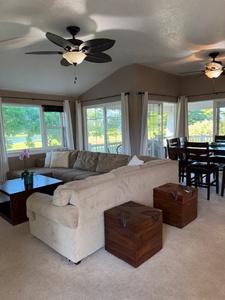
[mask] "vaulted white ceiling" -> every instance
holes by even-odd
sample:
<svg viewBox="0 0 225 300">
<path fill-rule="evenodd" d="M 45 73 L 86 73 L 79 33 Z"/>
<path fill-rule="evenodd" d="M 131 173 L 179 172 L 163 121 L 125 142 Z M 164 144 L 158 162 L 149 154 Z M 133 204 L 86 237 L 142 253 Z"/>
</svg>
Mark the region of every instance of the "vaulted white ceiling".
<svg viewBox="0 0 225 300">
<path fill-rule="evenodd" d="M 179 75 L 184 72 L 204 70 L 204 64 L 211 60 L 207 54 L 217 51 L 221 53 L 216 59 L 225 63 L 225 0 L 142 0 L 138 1 L 132 0 L 39 0 L 32 1 L 27 0 L 0 0 L 0 89 L 9 90 L 78 96 L 123 66 L 137 63 L 170 73 Z M 112 57 L 112 62 L 100 64 L 92 63 L 85 61 L 76 67 L 72 66 L 64 67 L 60 65 L 61 55 L 25 55 L 25 52 L 44 50 L 49 51 L 63 51 L 63 49 L 50 42 L 45 36 L 45 32 L 51 32 L 66 38 L 71 38 L 65 27 L 71 25 L 79 26 L 81 30 L 75 37 L 84 41 L 95 38 L 105 38 L 116 39 L 116 44 L 109 50 L 105 52 Z M 75 75 L 78 83 L 74 84 Z"/>
</svg>

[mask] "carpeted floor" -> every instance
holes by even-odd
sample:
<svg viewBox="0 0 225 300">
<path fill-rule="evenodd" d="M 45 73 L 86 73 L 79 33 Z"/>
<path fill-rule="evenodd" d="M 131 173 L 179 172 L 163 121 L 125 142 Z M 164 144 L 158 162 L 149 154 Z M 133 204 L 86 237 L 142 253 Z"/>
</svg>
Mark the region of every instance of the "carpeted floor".
<svg viewBox="0 0 225 300">
<path fill-rule="evenodd" d="M 206 200 L 206 189 L 199 192 L 199 203 L 198 218 L 182 229 L 163 224 L 163 249 L 137 269 L 110 254 L 103 248 L 82 261 L 80 265 L 73 264 L 30 234 L 28 222 L 13 227 L 0 217 L 0 299 L 4 300 L 49 299 L 59 300 L 63 299 L 87 300 L 91 299 L 98 300 L 116 299 L 129 300 L 150 300 L 154 299 L 161 300 L 220 300 L 225 299 L 225 198 L 212 194 L 210 202 Z"/>
</svg>

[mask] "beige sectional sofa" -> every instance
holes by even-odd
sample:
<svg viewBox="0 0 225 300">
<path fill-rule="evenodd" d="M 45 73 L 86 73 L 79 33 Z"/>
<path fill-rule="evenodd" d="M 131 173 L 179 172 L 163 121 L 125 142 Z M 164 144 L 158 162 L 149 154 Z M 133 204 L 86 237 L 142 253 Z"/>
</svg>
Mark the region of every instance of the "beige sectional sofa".
<svg viewBox="0 0 225 300">
<path fill-rule="evenodd" d="M 56 178 L 62 180 L 66 182 L 77 180 L 81 180 L 91 176 L 94 176 L 110 172 L 112 170 L 122 166 L 126 166 L 132 158 L 131 156 L 119 154 L 101 153 L 97 152 L 85 151 L 79 151 L 76 150 L 72 151 L 59 151 L 51 152 L 47 153 L 45 158 L 37 159 L 34 166 L 29 166 L 29 171 L 34 171 L 34 174 L 44 175 Z M 7 179 L 11 179 L 20 178 L 23 169 L 17 169 L 15 170 L 11 170 L 7 172 Z M 145 162 L 152 160 L 156 160 L 156 158 L 148 156 L 137 156 Z"/>
<path fill-rule="evenodd" d="M 29 219 L 30 230 L 33 235 L 76 264 L 84 258 L 93 253 L 104 246 L 104 211 L 108 209 L 131 200 L 147 205 L 152 206 L 153 202 L 153 188 L 166 183 L 171 182 L 178 183 L 178 170 L 177 161 L 172 161 L 168 159 L 153 159 L 149 161 L 149 157 L 146 157 L 146 163 L 139 165 L 127 165 L 130 157 L 126 158 L 127 162 L 125 166 L 119 166 L 119 162 L 122 157 L 114 156 L 115 162 L 118 162 L 118 167 L 111 169 L 111 162 L 107 167 L 107 155 L 100 154 L 98 160 L 99 167 L 94 170 L 102 174 L 98 176 L 90 176 L 83 180 L 67 182 L 56 189 L 53 196 L 39 193 L 35 193 L 27 199 L 27 215 Z"/>
</svg>

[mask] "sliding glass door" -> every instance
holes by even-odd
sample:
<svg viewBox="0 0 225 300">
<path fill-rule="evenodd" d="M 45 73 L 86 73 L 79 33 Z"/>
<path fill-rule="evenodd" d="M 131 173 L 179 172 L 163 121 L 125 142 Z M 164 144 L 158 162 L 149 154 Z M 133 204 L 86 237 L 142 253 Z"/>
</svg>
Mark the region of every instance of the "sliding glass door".
<svg viewBox="0 0 225 300">
<path fill-rule="evenodd" d="M 160 158 L 165 158 L 166 154 L 165 150 L 166 144 L 166 138 L 174 137 L 175 127 L 175 113 L 176 103 L 170 103 L 153 101 L 149 101 L 148 106 L 148 121 L 147 119 L 148 125 L 148 155 Z"/>
<path fill-rule="evenodd" d="M 215 102 L 215 121 L 216 119 L 215 126 L 215 134 L 220 135 L 225 135 L 225 102 L 224 100 L 220 100 Z"/>
<path fill-rule="evenodd" d="M 119 102 L 113 102 L 115 103 L 110 103 L 86 107 L 84 108 L 85 118 L 85 137 L 86 149 L 90 151 L 99 152 L 103 152 L 116 153 L 118 148 L 122 143 L 121 103 Z"/>
</svg>

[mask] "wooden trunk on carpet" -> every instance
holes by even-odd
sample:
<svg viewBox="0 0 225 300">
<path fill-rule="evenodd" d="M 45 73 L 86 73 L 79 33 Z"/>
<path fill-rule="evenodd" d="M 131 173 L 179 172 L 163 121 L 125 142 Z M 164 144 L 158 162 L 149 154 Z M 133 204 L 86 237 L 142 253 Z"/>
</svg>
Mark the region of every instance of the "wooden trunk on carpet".
<svg viewBox="0 0 225 300">
<path fill-rule="evenodd" d="M 170 183 L 157 187 L 153 189 L 153 199 L 154 207 L 163 210 L 163 222 L 177 227 L 182 228 L 194 220 L 197 216 L 197 206 L 198 192 L 197 188 L 193 188 L 173 183 Z"/>
<path fill-rule="evenodd" d="M 105 234 L 105 249 L 111 253 L 135 267 L 139 266 L 155 254 L 162 249 L 162 211 L 160 210 L 131 201 L 108 210 L 104 212 Z"/>
</svg>

